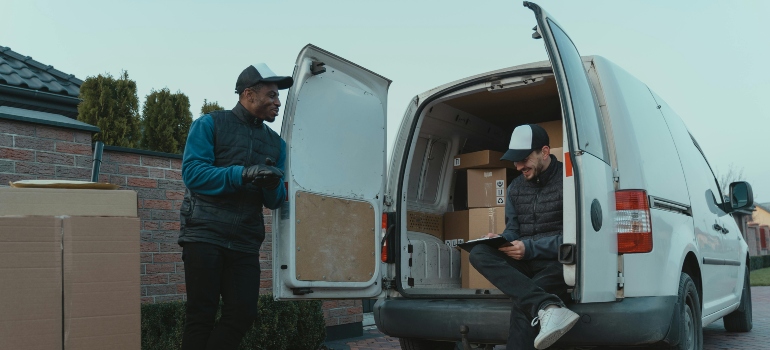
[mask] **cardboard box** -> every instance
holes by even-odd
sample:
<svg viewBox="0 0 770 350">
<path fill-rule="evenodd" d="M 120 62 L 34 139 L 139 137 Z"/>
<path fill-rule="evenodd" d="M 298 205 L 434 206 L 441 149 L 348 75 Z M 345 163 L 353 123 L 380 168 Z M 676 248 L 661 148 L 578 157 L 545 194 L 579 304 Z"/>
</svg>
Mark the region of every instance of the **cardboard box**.
<svg viewBox="0 0 770 350">
<path fill-rule="evenodd" d="M 407 230 L 410 231 L 426 233 L 434 236 L 442 240 L 444 239 L 444 223 L 443 216 L 435 214 L 412 211 L 407 211 Z"/>
<path fill-rule="evenodd" d="M 563 147 L 562 120 L 557 120 L 555 121 L 536 123 L 540 126 L 545 130 L 549 137 L 549 146 L 552 148 Z"/>
<path fill-rule="evenodd" d="M 505 215 L 504 208 L 480 208 L 454 212 L 449 212 L 444 215 L 445 237 L 445 243 L 449 245 L 455 245 L 461 241 L 465 241 L 480 238 L 490 232 L 500 234 L 505 228 Z M 461 278 L 462 288 L 481 289 L 495 289 L 495 287 L 488 281 L 476 270 L 469 264 L 469 254 L 462 250 L 461 259 Z"/>
<path fill-rule="evenodd" d="M 481 168 L 515 168 L 514 163 L 509 161 L 501 161 L 500 159 L 504 153 L 488 150 L 457 155 L 454 159 L 454 170 Z"/>
<path fill-rule="evenodd" d="M 505 206 L 506 200 L 506 195 L 508 170 L 504 168 L 499 168 L 495 169 L 467 169 L 467 204 L 468 208 L 484 208 Z"/>
<path fill-rule="evenodd" d="M 62 349 L 62 289 L 61 218 L 51 217 L 9 217 L 0 219 L 0 286 L 0 349 Z M 2 202 L 3 207 L 8 203 Z"/>
<path fill-rule="evenodd" d="M 140 312 L 139 243 L 139 220 L 136 216 L 136 192 L 130 191 L 4 188 L 0 188 L 0 242 L 15 241 L 12 245 L 0 244 L 0 281 L 12 277 L 13 283 L 0 288 L 3 296 L 20 294 L 24 297 L 3 297 L 0 318 L 0 349 L 55 349 L 74 350 L 109 349 L 139 350 L 141 346 Z M 4 249 L 27 252 L 17 256 L 5 253 Z M 42 241 L 28 237 L 45 237 Z"/>
<path fill-rule="evenodd" d="M 0 216 L 16 215 L 33 216 L 58 216 L 62 215 L 77 216 L 106 216 L 137 217 L 137 199 L 136 192 L 127 190 L 70 189 L 50 188 L 20 188 L 6 187 L 0 189 Z"/>
<path fill-rule="evenodd" d="M 551 154 L 553 154 L 557 159 L 558 160 L 563 163 L 564 161 L 564 154 L 562 146 L 557 148 L 551 148 Z"/>
</svg>

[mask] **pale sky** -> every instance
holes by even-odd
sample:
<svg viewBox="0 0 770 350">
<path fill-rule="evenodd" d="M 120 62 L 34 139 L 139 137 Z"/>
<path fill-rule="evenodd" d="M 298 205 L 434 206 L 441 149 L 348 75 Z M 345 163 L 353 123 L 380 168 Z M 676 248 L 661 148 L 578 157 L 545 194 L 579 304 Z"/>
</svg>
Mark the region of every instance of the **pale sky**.
<svg viewBox="0 0 770 350">
<path fill-rule="evenodd" d="M 152 89 L 168 88 L 189 95 L 193 114 L 197 118 L 204 98 L 230 109 L 236 102 L 234 83 L 241 70 L 252 63 L 265 62 L 279 75 L 291 75 L 299 50 L 309 42 L 393 80 L 388 99 L 388 138 L 391 145 L 407 104 L 414 95 L 453 80 L 509 66 L 548 59 L 541 40 L 532 40 L 531 32 L 536 23 L 532 12 L 519 1 L 229 1 L 51 1 L 3 0 L 0 45 L 83 79 L 105 72 L 117 77 L 123 69 L 137 82 L 140 104 Z M 626 69 L 653 89 L 682 117 L 717 173 L 725 173 L 732 163 L 752 185 L 758 202 L 770 202 L 770 149 L 766 136 L 770 131 L 770 109 L 763 103 L 770 99 L 770 47 L 767 36 L 770 31 L 770 1 L 567 1 L 545 0 L 536 2 L 557 19 L 583 55 L 601 55 Z M 281 115 L 271 127 L 280 131 Z"/>
</svg>

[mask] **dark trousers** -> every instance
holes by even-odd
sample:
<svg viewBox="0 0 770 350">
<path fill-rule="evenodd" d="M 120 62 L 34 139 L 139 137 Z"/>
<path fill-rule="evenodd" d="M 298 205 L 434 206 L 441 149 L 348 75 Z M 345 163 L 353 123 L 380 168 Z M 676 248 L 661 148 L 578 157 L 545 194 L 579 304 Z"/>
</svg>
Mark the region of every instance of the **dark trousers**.
<svg viewBox="0 0 770 350">
<path fill-rule="evenodd" d="M 183 256 L 187 296 L 186 319 L 182 343 L 182 350 L 224 350 L 237 349 L 243 337 L 257 319 L 260 275 L 259 254 L 238 252 L 215 245 L 204 243 L 185 243 L 183 247 Z M 220 300 L 220 294 L 223 303 L 221 319 L 215 325 L 215 319 Z"/>
<path fill-rule="evenodd" d="M 511 350 L 534 349 L 534 341 L 540 328 L 531 326 L 531 320 L 537 316 L 537 312 L 549 305 L 556 305 L 564 307 L 562 299 L 567 297 L 567 287 L 564 281 L 562 264 L 555 260 L 516 260 L 509 257 L 495 248 L 485 245 L 478 245 L 470 252 L 470 262 L 482 275 L 505 294 L 511 298 L 513 305 L 511 313 L 509 334 L 506 349 Z"/>
</svg>

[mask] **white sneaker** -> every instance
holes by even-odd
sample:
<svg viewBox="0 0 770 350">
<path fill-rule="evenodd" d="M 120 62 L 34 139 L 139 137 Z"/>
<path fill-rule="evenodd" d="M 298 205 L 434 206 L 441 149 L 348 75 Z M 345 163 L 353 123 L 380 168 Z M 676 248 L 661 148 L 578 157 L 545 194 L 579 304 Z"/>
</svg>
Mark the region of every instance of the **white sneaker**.
<svg viewBox="0 0 770 350">
<path fill-rule="evenodd" d="M 546 349 L 552 345 L 575 325 L 580 316 L 567 308 L 555 306 L 550 306 L 543 310 L 538 311 L 538 317 L 532 322 L 533 326 L 540 322 L 540 331 L 534 342 L 535 349 Z"/>
</svg>

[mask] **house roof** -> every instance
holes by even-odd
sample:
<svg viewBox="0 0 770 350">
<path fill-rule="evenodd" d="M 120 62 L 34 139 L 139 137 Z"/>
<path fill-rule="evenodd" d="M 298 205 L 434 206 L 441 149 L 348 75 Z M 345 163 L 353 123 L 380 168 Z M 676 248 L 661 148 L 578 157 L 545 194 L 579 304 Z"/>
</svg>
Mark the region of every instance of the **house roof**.
<svg viewBox="0 0 770 350">
<path fill-rule="evenodd" d="M 99 128 L 95 126 L 58 114 L 12 107 L 6 106 L 0 106 L 0 119 L 6 119 L 54 126 L 78 130 L 88 131 L 94 133 L 100 132 Z"/>
<path fill-rule="evenodd" d="M 71 74 L 67 74 L 54 68 L 53 66 L 44 64 L 33 59 L 29 56 L 24 56 L 11 50 L 9 47 L 0 46 L 0 85 L 4 85 L 45 92 L 75 97 L 79 96 L 79 88 L 84 82 Z"/>
</svg>

